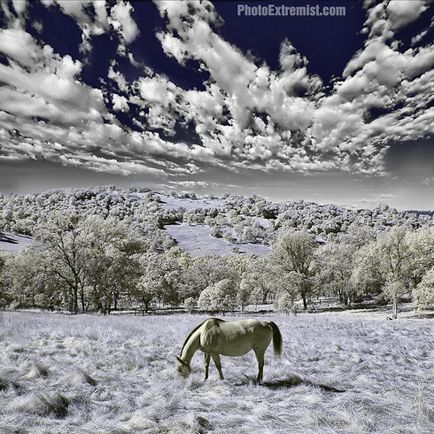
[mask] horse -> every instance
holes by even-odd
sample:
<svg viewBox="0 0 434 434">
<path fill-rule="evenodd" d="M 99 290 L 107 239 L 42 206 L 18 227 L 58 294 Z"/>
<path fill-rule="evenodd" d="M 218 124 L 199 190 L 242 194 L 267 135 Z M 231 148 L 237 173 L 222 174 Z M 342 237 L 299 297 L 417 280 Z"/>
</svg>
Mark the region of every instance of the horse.
<svg viewBox="0 0 434 434">
<path fill-rule="evenodd" d="M 205 382 L 208 378 L 208 374 L 211 356 L 219 374 L 220 380 L 224 379 L 222 371 L 220 355 L 228 356 L 232 357 L 241 356 L 252 350 L 254 351 L 258 364 L 257 384 L 263 380 L 264 354 L 270 343 L 273 339 L 273 347 L 275 355 L 280 355 L 282 350 L 282 337 L 278 327 L 273 321 L 261 321 L 253 319 L 249 319 L 236 321 L 226 321 L 216 318 L 209 318 L 198 325 L 191 331 L 185 340 L 181 350 L 180 356 L 177 356 L 177 370 L 183 377 L 187 377 L 191 371 L 190 363 L 192 358 L 197 350 L 201 350 L 204 354 L 205 376 Z"/>
</svg>

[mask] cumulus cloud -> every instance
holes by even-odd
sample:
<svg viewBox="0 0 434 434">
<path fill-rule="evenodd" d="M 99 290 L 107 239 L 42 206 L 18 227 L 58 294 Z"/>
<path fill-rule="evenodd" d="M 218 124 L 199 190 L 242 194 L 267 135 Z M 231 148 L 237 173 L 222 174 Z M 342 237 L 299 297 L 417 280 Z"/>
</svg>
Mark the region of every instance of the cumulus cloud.
<svg viewBox="0 0 434 434">
<path fill-rule="evenodd" d="M 58 5 L 62 12 L 71 17 L 76 21 L 82 32 L 82 39 L 81 50 L 85 52 L 91 50 L 91 38 L 113 30 L 121 37 L 120 46 L 120 51 L 125 52 L 126 50 L 125 44 L 127 45 L 134 41 L 140 32 L 137 25 L 131 15 L 133 8 L 131 4 L 122 0 L 119 1 L 109 9 L 109 3 L 104 0 L 100 0 L 92 2 L 88 0 L 43 0 L 42 3 L 47 7 L 51 7 Z"/>
<path fill-rule="evenodd" d="M 15 10 L 18 15 L 22 15 L 26 12 L 27 8 L 27 1 L 25 0 L 12 0 L 12 4 Z"/>
<path fill-rule="evenodd" d="M 233 165 L 242 165 L 259 158 L 264 160 L 272 155 L 277 155 L 278 143 L 291 141 L 291 131 L 305 130 L 310 126 L 315 106 L 314 98 L 302 98 L 299 94 L 315 94 L 323 85 L 318 77 L 308 75 L 306 67 L 308 61 L 298 54 L 289 41 L 283 41 L 280 56 L 281 70 L 274 72 L 265 63 L 258 65 L 214 31 L 212 24 L 220 22 L 212 4 L 208 2 L 155 2 L 162 16 L 166 17 L 169 23 L 167 31 L 158 33 L 158 37 L 166 54 L 173 56 L 182 64 L 189 59 L 195 60 L 210 73 L 210 79 L 205 92 L 190 91 L 183 94 L 178 108 L 187 118 L 189 112 L 196 125 L 196 132 L 200 135 L 202 144 L 219 157 L 232 155 L 240 161 Z M 265 113 L 272 124 L 282 131 L 271 137 L 262 137 L 254 138 L 249 132 L 250 125 L 257 112 Z M 292 164 L 285 167 L 293 169 L 297 164 Z M 193 8 L 195 15 L 189 14 Z M 159 94 L 153 91 L 153 95 Z"/>
<path fill-rule="evenodd" d="M 21 29 L 5 29 L 0 31 L 0 52 L 8 56 L 10 65 L 0 65 L 0 81 L 5 85 L 0 90 L 3 96 L 0 100 L 0 108 L 18 116 L 43 118 L 51 121 L 69 124 L 74 124 L 98 118 L 106 111 L 102 101 L 102 92 L 98 89 L 92 89 L 77 81 L 76 77 L 80 73 L 82 66 L 78 60 L 74 60 L 68 55 L 62 57 L 54 53 L 50 46 L 40 47 L 28 33 Z"/>
<path fill-rule="evenodd" d="M 118 111 L 124 112 L 128 112 L 129 110 L 128 99 L 123 96 L 117 95 L 119 94 L 114 93 L 112 96 L 113 110 Z"/>
<path fill-rule="evenodd" d="M 164 155 L 171 154 L 176 158 L 190 158 L 190 149 L 187 145 L 181 146 L 171 143 L 167 143 L 156 135 L 142 134 L 130 131 L 119 124 L 105 106 L 103 92 L 86 85 L 79 80 L 83 64 L 68 55 L 62 56 L 55 53 L 49 45 L 42 46 L 20 26 L 0 30 L 0 52 L 8 58 L 8 64 L 0 64 L 0 143 L 2 159 L 41 159 L 58 162 L 62 164 L 86 166 L 94 170 L 126 174 L 146 174 L 160 177 L 170 172 L 177 173 L 184 164 L 172 162 L 168 167 L 165 163 L 157 167 L 152 155 Z M 129 105 L 126 96 L 112 93 L 113 110 L 128 111 Z M 123 76 L 112 71 L 112 76 L 124 90 L 128 90 L 128 86 Z M 192 163 L 184 170 L 193 173 L 195 165 Z M 201 152 L 196 152 L 199 158 Z"/>
<path fill-rule="evenodd" d="M 137 37 L 140 32 L 135 22 L 131 16 L 131 12 L 133 8 L 129 2 L 120 1 L 115 5 L 111 9 L 111 17 L 110 22 L 114 29 L 118 31 L 122 36 L 126 43 L 126 44 L 130 44 Z"/>
<path fill-rule="evenodd" d="M 0 31 L 0 50 L 9 60 L 0 66 L 0 129 L 3 158 L 43 158 L 73 165 L 87 165 L 95 169 L 126 174 L 146 173 L 159 176 L 163 173 L 188 177 L 213 166 L 235 171 L 247 170 L 301 172 L 340 170 L 370 174 L 384 174 L 384 156 L 392 142 L 424 137 L 433 132 L 434 111 L 432 107 L 434 52 L 432 45 L 419 46 L 426 33 L 422 32 L 413 38 L 411 48 L 404 49 L 394 37 L 398 31 L 416 20 L 427 9 L 424 0 L 381 2 L 365 0 L 366 18 L 363 31 L 366 37 L 364 47 L 347 63 L 341 78 L 335 81 L 331 90 L 325 88 L 320 78 L 308 73 L 308 61 L 288 39 L 281 42 L 277 70 L 243 52 L 220 35 L 218 29 L 222 21 L 209 1 L 156 1 L 155 5 L 167 24 L 156 33 L 163 51 L 184 67 L 192 62 L 209 75 L 201 90 L 181 88 L 167 77 L 138 62 L 128 48 L 141 31 L 133 19 L 133 5 L 123 0 L 113 5 L 102 1 L 92 3 L 93 13 L 89 12 L 88 1 L 43 0 L 46 7 L 57 7 L 76 21 L 82 31 L 82 50 L 91 50 L 91 37 L 107 32 L 115 33 L 119 39 L 119 51 L 141 75 L 129 81 L 116 60 L 111 61 L 103 89 L 92 88 L 81 81 L 82 61 L 58 54 L 48 45 L 43 46 L 11 18 L 9 28 Z M 128 113 L 137 132 L 120 123 L 106 104 L 115 112 Z"/>
<path fill-rule="evenodd" d="M 426 0 L 403 0 L 395 1 L 397 0 L 388 2 L 386 10 L 388 14 L 392 29 L 398 29 L 407 25 L 416 20 L 422 12 L 426 10 Z"/>
</svg>

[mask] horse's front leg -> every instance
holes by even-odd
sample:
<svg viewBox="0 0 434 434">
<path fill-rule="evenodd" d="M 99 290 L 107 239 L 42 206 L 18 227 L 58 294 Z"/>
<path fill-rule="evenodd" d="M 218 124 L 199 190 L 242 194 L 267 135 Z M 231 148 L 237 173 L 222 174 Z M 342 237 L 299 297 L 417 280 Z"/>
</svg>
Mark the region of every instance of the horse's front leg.
<svg viewBox="0 0 434 434">
<path fill-rule="evenodd" d="M 217 353 L 213 353 L 211 354 L 216 367 L 219 373 L 220 380 L 222 380 L 224 379 L 222 371 L 220 355 Z"/>
<path fill-rule="evenodd" d="M 205 373 L 205 382 L 208 378 L 209 372 L 210 359 L 211 357 L 209 353 L 204 353 L 204 357 Z"/>
</svg>

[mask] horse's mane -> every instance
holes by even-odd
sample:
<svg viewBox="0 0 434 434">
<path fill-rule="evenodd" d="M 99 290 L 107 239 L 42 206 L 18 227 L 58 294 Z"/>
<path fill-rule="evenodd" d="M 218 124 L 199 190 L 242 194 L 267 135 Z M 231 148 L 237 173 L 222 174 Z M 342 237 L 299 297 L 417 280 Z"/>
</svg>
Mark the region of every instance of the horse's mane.
<svg viewBox="0 0 434 434">
<path fill-rule="evenodd" d="M 225 321 L 217 318 L 208 318 L 195 327 L 189 334 L 185 340 L 181 349 L 181 353 L 180 354 L 181 356 L 185 346 L 186 345 L 190 338 L 206 321 L 213 320 L 220 322 L 224 322 Z"/>
</svg>

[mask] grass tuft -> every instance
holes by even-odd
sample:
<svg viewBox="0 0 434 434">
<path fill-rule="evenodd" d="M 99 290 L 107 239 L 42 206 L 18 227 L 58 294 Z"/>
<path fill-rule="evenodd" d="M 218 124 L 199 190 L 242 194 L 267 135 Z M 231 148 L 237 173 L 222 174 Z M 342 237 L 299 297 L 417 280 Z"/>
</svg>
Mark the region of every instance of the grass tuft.
<svg viewBox="0 0 434 434">
<path fill-rule="evenodd" d="M 68 411 L 69 401 L 66 397 L 59 393 L 49 394 L 41 393 L 37 393 L 26 397 L 16 402 L 14 406 L 16 410 L 26 413 L 36 414 L 40 416 L 47 416 L 51 414 L 58 418 L 67 416 Z"/>
<path fill-rule="evenodd" d="M 33 379 L 37 378 L 46 377 L 50 374 L 48 368 L 40 363 L 34 363 L 30 370 L 29 371 L 26 376 L 27 379 Z"/>
</svg>

